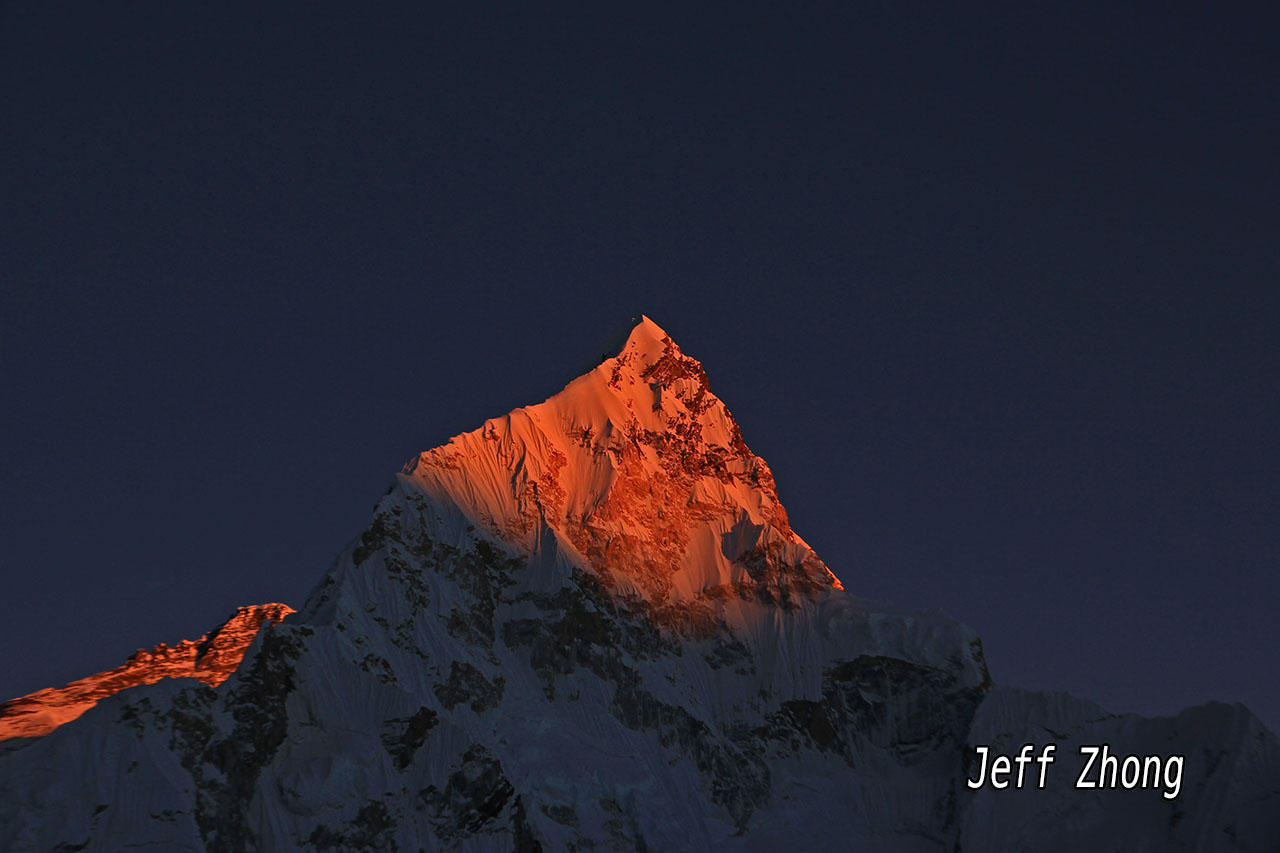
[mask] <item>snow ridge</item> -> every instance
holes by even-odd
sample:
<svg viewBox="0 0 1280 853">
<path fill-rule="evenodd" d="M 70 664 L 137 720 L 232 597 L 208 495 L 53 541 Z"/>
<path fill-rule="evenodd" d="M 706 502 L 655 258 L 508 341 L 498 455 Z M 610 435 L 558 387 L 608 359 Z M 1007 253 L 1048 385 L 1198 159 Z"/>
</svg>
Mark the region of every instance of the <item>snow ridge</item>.
<svg viewBox="0 0 1280 853">
<path fill-rule="evenodd" d="M 278 622 L 294 610 L 287 605 L 276 603 L 241 607 L 224 623 L 196 640 L 184 640 L 172 647 L 162 643 L 149 650 L 140 649 L 119 667 L 74 681 L 61 688 L 47 688 L 0 704 L 0 741 L 17 737 L 38 737 L 49 733 L 59 726 L 76 719 L 103 699 L 134 686 L 151 684 L 163 678 L 195 678 L 215 688 L 234 671 L 263 622 Z"/>
</svg>

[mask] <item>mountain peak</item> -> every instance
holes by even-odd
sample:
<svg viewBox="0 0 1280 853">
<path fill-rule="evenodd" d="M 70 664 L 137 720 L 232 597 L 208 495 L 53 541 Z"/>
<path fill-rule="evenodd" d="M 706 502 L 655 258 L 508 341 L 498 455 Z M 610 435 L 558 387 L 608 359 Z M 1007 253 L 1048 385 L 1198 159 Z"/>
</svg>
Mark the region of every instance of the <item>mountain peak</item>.
<svg viewBox="0 0 1280 853">
<path fill-rule="evenodd" d="M 711 390 L 702 364 L 683 353 L 661 326 L 642 315 L 621 350 L 541 404 L 517 409 L 422 455 L 405 469 L 413 487 L 460 511 L 468 523 L 530 555 L 553 540 L 556 551 L 578 568 L 595 574 L 620 593 L 638 595 L 653 603 L 699 600 L 708 596 L 763 597 L 781 602 L 841 584 L 791 527 L 766 462 L 751 452 L 730 412 Z"/>
<path fill-rule="evenodd" d="M 624 327 L 620 328 L 603 349 L 601 361 L 620 354 L 635 342 L 646 340 L 659 341 L 670 336 L 650 318 L 646 315 L 631 316 Z"/>
<path fill-rule="evenodd" d="M 660 357 L 665 350 L 666 342 L 670 342 L 674 346 L 669 335 L 656 323 L 646 315 L 641 315 L 639 319 L 633 326 L 619 355 L 628 352 L 635 353 L 643 360 L 646 356 L 653 357 Z"/>
</svg>

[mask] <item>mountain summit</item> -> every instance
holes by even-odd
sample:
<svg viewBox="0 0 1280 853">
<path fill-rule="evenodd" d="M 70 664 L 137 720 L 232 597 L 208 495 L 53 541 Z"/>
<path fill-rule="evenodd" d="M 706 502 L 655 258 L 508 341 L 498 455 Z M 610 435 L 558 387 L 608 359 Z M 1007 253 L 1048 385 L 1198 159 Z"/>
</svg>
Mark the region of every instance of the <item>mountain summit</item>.
<svg viewBox="0 0 1280 853">
<path fill-rule="evenodd" d="M 732 415 L 710 389 L 702 365 L 688 356 L 651 320 L 643 316 L 619 352 L 542 404 L 518 409 L 421 456 L 405 469 L 416 488 L 443 504 L 455 506 L 484 533 L 530 554 L 548 546 L 597 574 L 616 595 L 639 595 L 653 605 L 690 602 L 719 594 L 745 598 L 805 596 L 841 584 L 790 526 L 767 464 L 749 450 Z"/>
<path fill-rule="evenodd" d="M 1116 715 L 1070 697 L 993 687 L 976 633 L 943 615 L 893 611 L 855 598 L 791 527 L 766 463 L 752 453 L 702 370 L 653 322 L 643 317 L 620 350 L 547 401 L 494 419 L 409 462 L 376 506 L 370 524 L 340 555 L 297 613 L 263 625 L 234 673 L 216 688 L 185 677 L 125 689 L 44 737 L 11 740 L 0 758 L 0 847 L 16 850 L 158 848 L 210 850 L 419 850 L 868 849 L 889 850 L 1263 849 L 1280 834 L 1280 745 L 1242 706 L 1210 705 L 1159 721 Z M 1155 790 L 1075 791 L 1075 746 L 1105 744 L 1115 750 L 1184 753 L 1186 783 L 1173 800 Z M 1051 740 L 1064 763 L 1045 790 L 970 790 L 978 744 L 1007 752 Z"/>
</svg>

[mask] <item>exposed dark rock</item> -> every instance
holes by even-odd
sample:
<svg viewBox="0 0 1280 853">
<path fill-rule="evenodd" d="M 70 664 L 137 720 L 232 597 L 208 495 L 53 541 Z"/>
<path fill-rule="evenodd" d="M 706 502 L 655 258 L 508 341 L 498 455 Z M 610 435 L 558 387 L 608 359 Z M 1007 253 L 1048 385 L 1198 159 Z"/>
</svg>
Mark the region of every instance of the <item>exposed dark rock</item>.
<svg viewBox="0 0 1280 853">
<path fill-rule="evenodd" d="M 516 853 L 541 853 L 543 846 L 529 822 L 524 806 L 522 797 L 517 796 L 512 811 L 512 828 Z"/>
<path fill-rule="evenodd" d="M 256 847 L 257 836 L 246 814 L 261 770 L 272 758 L 287 734 L 288 722 L 285 700 L 295 687 L 293 663 L 302 650 L 302 638 L 312 633 L 307 627 L 269 626 L 262 635 L 262 642 L 247 671 L 243 671 L 232 693 L 224 701 L 235 722 L 231 733 L 219 738 L 212 719 L 213 690 L 188 690 L 177 695 L 165 720 L 173 734 L 171 745 L 195 783 L 195 820 L 208 850 L 218 853 L 243 851 Z"/>
<path fill-rule="evenodd" d="M 438 716 L 435 711 L 424 706 L 410 717 L 389 719 L 383 725 L 381 740 L 388 753 L 394 758 L 398 768 L 403 770 L 410 765 L 416 752 L 425 741 L 431 729 L 438 724 Z"/>
<path fill-rule="evenodd" d="M 825 674 L 821 701 L 793 700 L 782 703 L 781 709 L 769 717 L 761 734 L 774 741 L 791 741 L 794 748 L 805 742 L 816 749 L 837 751 L 854 767 L 860 747 L 871 746 L 890 751 L 901 764 L 910 766 L 934 751 L 954 752 L 956 762 L 962 761 L 966 734 L 986 688 L 965 688 L 956 682 L 956 673 L 882 656 L 864 656 L 832 666 Z M 793 733 L 803 736 L 801 741 L 794 741 Z"/>
<path fill-rule="evenodd" d="M 379 801 L 370 801 L 349 821 L 336 828 L 325 825 L 317 826 L 307 840 L 317 851 L 334 850 L 358 850 L 399 851 L 399 846 L 395 839 L 396 818 L 391 814 L 384 803 Z"/>
<path fill-rule="evenodd" d="M 502 812 L 514 795 L 514 789 L 506 777 L 499 761 L 484 747 L 477 744 L 469 748 L 449 777 L 444 790 L 431 785 L 419 793 L 431 816 L 431 821 L 440 839 L 446 843 L 452 843 L 486 830 Z"/>
<path fill-rule="evenodd" d="M 453 661 L 450 666 L 450 673 L 446 681 L 435 685 L 433 689 L 435 694 L 445 708 L 451 710 L 461 703 L 468 703 L 472 711 L 481 713 L 497 705 L 503 696 L 504 678 L 498 677 L 491 682 L 475 667 L 467 662 Z"/>
<path fill-rule="evenodd" d="M 567 826 L 574 827 L 578 826 L 578 818 L 575 810 L 573 806 L 566 804 L 546 804 L 541 806 L 542 812 L 554 821 L 562 825 Z"/>
<path fill-rule="evenodd" d="M 384 684 L 394 684 L 397 680 L 393 669 L 390 663 L 385 657 L 372 653 L 367 653 L 360 663 L 360 669 L 373 675 Z"/>
<path fill-rule="evenodd" d="M 714 669 L 720 669 L 724 667 L 733 667 L 735 672 L 740 675 L 747 675 L 755 672 L 754 660 L 745 645 L 738 640 L 730 637 L 729 639 L 717 638 L 713 651 L 704 657 L 709 665 Z"/>
</svg>

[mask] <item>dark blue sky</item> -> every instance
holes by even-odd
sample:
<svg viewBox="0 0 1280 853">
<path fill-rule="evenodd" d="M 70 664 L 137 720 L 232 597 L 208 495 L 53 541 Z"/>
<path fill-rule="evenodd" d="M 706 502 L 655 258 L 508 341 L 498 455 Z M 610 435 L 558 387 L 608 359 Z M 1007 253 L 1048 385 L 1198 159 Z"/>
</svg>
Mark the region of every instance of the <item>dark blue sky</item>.
<svg viewBox="0 0 1280 853">
<path fill-rule="evenodd" d="M 1 699 L 115 666 L 136 648 L 200 635 L 241 603 L 302 600 L 406 459 L 515 406 L 540 401 L 591 365 L 632 314 L 648 313 L 703 363 L 754 450 L 771 462 L 794 524 L 852 590 L 910 607 L 940 607 L 981 631 L 998 682 L 1067 689 L 1122 711 L 1164 712 L 1213 698 L 1244 701 L 1280 728 L 1280 524 L 1276 326 L 1280 319 L 1280 113 L 1274 15 L 1249 8 L 1082 12 L 1076 4 L 993 5 L 865 4 L 844 11 L 648 8 L 641 18 L 599 10 L 396 11 L 324 3 L 288 8 L 155 2 L 100 6 L 14 2 L 0 7 L 0 395 Z"/>
</svg>

